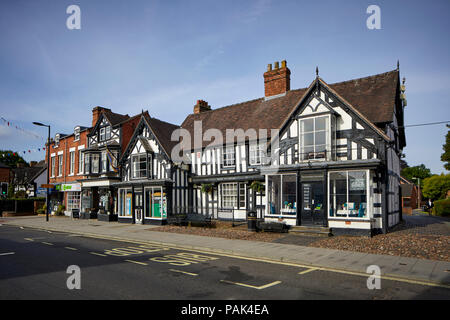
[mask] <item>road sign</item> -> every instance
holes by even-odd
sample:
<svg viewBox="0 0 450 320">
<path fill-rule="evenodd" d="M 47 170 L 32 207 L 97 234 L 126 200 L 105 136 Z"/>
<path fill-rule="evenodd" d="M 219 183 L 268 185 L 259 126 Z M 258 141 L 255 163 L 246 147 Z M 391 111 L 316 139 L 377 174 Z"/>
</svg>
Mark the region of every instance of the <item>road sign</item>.
<svg viewBox="0 0 450 320">
<path fill-rule="evenodd" d="M 51 189 L 55 187 L 53 184 L 43 184 L 42 183 L 41 188 L 47 188 Z"/>
</svg>

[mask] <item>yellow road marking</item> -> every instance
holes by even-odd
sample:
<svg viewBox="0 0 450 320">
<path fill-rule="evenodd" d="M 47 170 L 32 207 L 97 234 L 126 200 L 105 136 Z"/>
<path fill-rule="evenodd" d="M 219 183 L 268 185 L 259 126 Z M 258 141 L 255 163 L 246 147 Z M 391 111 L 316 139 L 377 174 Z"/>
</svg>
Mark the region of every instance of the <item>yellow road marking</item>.
<svg viewBox="0 0 450 320">
<path fill-rule="evenodd" d="M 47 245 L 54 245 L 52 243 L 46 242 L 40 242 Z"/>
<path fill-rule="evenodd" d="M 298 273 L 300 275 L 301 275 L 314 271 L 319 269 L 317 268 L 312 268 L 305 270 Z"/>
<path fill-rule="evenodd" d="M 174 269 L 168 269 L 171 270 L 169 271 L 182 273 L 193 276 L 197 276 L 198 274 L 188 272 Z"/>
<path fill-rule="evenodd" d="M 131 263 L 133 263 L 143 265 L 149 265 L 146 263 L 140 262 L 132 260 L 124 260 Z"/>
<path fill-rule="evenodd" d="M 90 254 L 96 255 L 100 256 L 105 257 L 106 255 L 94 252 L 90 252 Z"/>
<path fill-rule="evenodd" d="M 304 268 L 310 268 L 314 266 L 295 263 L 284 262 L 262 257 L 260 258 L 256 258 L 218 252 L 201 248 L 189 248 L 174 244 L 162 243 L 154 241 L 141 241 L 119 238 L 120 237 L 104 236 L 100 236 L 95 234 L 83 233 L 79 233 L 80 236 L 98 239 L 117 241 L 139 244 L 152 244 L 161 246 L 165 246 L 172 249 L 179 250 L 191 251 L 199 253 L 204 253 L 244 260 L 255 261 L 288 266 Z M 387 275 L 382 275 L 381 278 L 388 280 L 396 281 L 435 287 L 441 287 L 450 289 L 450 285 L 440 283 L 417 280 L 395 276 Z M 333 272 L 368 277 L 369 274 L 358 272 L 354 272 L 331 268 L 325 267 L 319 267 L 315 270 L 319 270 Z M 46 230 L 45 229 L 37 227 L 30 227 L 30 229 Z"/>
<path fill-rule="evenodd" d="M 241 283 L 237 282 L 235 282 L 224 280 L 220 280 L 221 282 L 238 285 L 241 286 L 247 287 L 255 289 L 260 290 L 273 286 L 277 285 L 281 283 L 281 281 L 276 281 L 265 285 L 259 286 L 255 286 Z"/>
<path fill-rule="evenodd" d="M 78 250 L 78 249 L 70 247 L 64 247 L 69 250 L 74 250 L 74 251 Z"/>
</svg>

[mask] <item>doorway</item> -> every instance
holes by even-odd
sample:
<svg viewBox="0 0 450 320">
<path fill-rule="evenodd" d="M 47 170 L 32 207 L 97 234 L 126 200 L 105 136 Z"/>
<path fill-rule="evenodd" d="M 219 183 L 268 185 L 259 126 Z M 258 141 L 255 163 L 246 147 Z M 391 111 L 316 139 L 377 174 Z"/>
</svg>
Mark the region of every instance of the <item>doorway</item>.
<svg viewBox="0 0 450 320">
<path fill-rule="evenodd" d="M 301 176 L 301 195 L 302 199 L 301 214 L 301 225 L 312 226 L 326 226 L 326 220 L 325 211 L 326 203 L 325 186 L 326 188 L 324 176 Z"/>
<path fill-rule="evenodd" d="M 142 225 L 143 217 L 143 196 L 142 191 L 137 191 L 139 192 L 135 192 L 135 201 L 134 205 L 135 219 L 135 223 L 141 223 Z"/>
</svg>

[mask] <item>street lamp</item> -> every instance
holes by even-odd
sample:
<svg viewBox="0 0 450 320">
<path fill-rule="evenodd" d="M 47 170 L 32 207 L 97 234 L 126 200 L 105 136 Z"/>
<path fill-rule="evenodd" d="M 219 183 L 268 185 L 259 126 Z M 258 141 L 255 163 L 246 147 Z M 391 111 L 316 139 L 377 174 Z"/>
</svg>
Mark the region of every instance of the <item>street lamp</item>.
<svg viewBox="0 0 450 320">
<path fill-rule="evenodd" d="M 49 184 L 50 164 L 50 125 L 46 125 L 39 122 L 33 122 L 34 125 L 48 127 L 48 134 L 47 147 L 46 145 L 47 150 L 47 186 L 48 184 Z M 46 220 L 48 223 L 49 219 L 49 211 L 50 207 L 49 202 L 49 190 L 48 185 L 47 187 L 46 204 Z"/>
</svg>

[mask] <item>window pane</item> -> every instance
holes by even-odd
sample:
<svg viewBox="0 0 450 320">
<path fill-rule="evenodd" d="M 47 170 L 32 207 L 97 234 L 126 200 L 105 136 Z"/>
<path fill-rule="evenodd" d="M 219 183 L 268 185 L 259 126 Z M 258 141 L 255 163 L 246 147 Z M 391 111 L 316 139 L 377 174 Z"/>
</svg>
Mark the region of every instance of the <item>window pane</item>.
<svg viewBox="0 0 450 320">
<path fill-rule="evenodd" d="M 310 146 L 314 145 L 314 133 L 308 133 L 303 135 L 304 139 L 303 142 L 304 146 Z"/>
<path fill-rule="evenodd" d="M 303 132 L 312 132 L 314 129 L 314 119 L 305 119 L 307 120 L 302 120 Z"/>
<path fill-rule="evenodd" d="M 325 145 L 326 143 L 326 132 L 324 131 L 320 131 L 315 133 L 315 144 L 318 145 Z"/>
<path fill-rule="evenodd" d="M 347 216 L 346 206 L 347 200 L 347 176 L 346 172 L 334 172 L 330 174 L 330 216 Z"/>
<path fill-rule="evenodd" d="M 296 214 L 296 206 L 297 202 L 296 197 L 296 175 L 282 175 L 282 204 L 281 202 L 282 207 L 281 214 Z"/>
<path fill-rule="evenodd" d="M 268 190 L 269 214 L 278 214 L 280 213 L 281 191 L 281 176 L 279 175 L 272 175 L 268 177 Z"/>
<path fill-rule="evenodd" d="M 366 216 L 367 212 L 367 204 L 366 171 L 357 171 L 348 173 L 349 183 L 349 200 L 348 202 L 349 216 L 360 217 Z"/>
<path fill-rule="evenodd" d="M 326 126 L 328 118 L 329 117 L 319 117 L 315 119 L 315 130 L 326 130 Z"/>
</svg>

